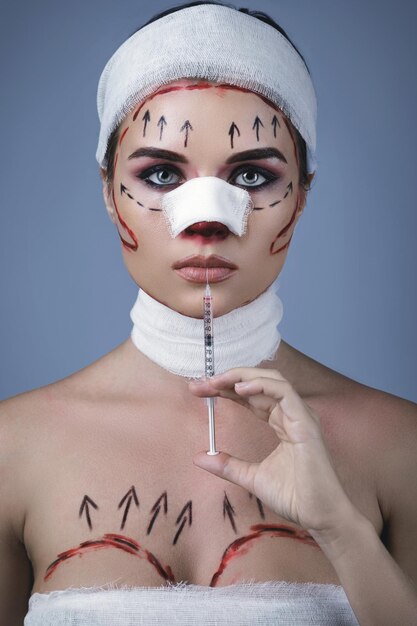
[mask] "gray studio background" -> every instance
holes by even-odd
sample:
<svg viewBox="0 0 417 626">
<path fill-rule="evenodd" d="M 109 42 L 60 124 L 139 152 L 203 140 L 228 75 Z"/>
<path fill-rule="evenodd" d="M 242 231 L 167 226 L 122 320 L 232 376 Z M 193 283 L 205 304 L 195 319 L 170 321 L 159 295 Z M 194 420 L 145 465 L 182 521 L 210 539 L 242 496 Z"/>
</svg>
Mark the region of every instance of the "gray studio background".
<svg viewBox="0 0 417 626">
<path fill-rule="evenodd" d="M 242 5 L 265 11 L 280 22 L 307 58 L 319 98 L 319 173 L 306 210 L 297 228 L 279 285 L 285 313 L 280 329 L 285 340 L 311 357 L 361 382 L 416 401 L 416 201 L 416 76 L 417 40 L 415 33 L 417 6 L 411 1 L 253 0 Z M 122 263 L 119 240 L 103 206 L 95 156 L 98 127 L 95 105 L 96 85 L 104 63 L 123 40 L 152 15 L 177 3 L 164 0 L 147 3 L 130 0 L 30 0 L 2 3 L 0 11 L 1 113 L 1 196 L 0 229 L 1 333 L 0 394 L 2 398 L 60 379 L 95 360 L 124 340 L 130 331 L 129 311 L 137 292 Z"/>
</svg>

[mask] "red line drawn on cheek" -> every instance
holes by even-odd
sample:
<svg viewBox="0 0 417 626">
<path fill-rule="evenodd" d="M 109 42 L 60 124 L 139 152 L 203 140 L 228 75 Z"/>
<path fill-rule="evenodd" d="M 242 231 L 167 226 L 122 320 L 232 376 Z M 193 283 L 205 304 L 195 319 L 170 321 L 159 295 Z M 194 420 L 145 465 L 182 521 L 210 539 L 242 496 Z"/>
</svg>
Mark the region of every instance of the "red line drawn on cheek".
<svg viewBox="0 0 417 626">
<path fill-rule="evenodd" d="M 271 244 L 270 249 L 270 254 L 275 255 L 289 246 L 292 238 L 292 233 L 288 242 L 279 248 L 274 250 L 274 248 L 280 238 L 285 235 L 292 225 L 294 223 L 298 207 L 298 201 L 290 220 L 287 224 L 278 234 Z"/>
<path fill-rule="evenodd" d="M 124 247 L 130 250 L 136 251 L 138 248 L 138 241 L 134 233 L 128 226 L 121 216 L 118 209 L 115 197 L 114 191 L 113 189 L 112 195 L 114 206 L 119 220 L 121 224 L 125 229 L 128 233 L 134 242 L 135 243 L 130 243 L 123 238 L 119 231 L 118 232 L 120 238 Z"/>
<path fill-rule="evenodd" d="M 121 216 L 119 211 L 117 205 L 114 192 L 114 189 L 112 189 L 112 197 L 114 206 L 120 223 L 127 232 L 132 239 L 134 243 L 129 242 L 124 239 L 118 229 L 118 233 L 124 248 L 130 251 L 136 251 L 138 248 L 138 242 L 137 238 L 135 234 L 129 227 L 126 223 Z M 119 152 L 117 152 L 115 157 L 114 170 L 114 175 L 115 177 L 116 169 L 117 162 L 118 160 Z"/>
<path fill-rule="evenodd" d="M 274 524 L 258 524 L 251 526 L 252 533 L 237 539 L 230 544 L 224 552 L 218 569 L 213 576 L 209 586 L 215 588 L 220 578 L 232 559 L 247 554 L 251 547 L 248 543 L 260 538 L 264 533 L 274 537 L 284 537 L 294 539 L 317 548 L 319 547 L 309 534 L 305 531 L 294 529 L 288 526 L 282 526 Z"/>
<path fill-rule="evenodd" d="M 78 548 L 73 548 L 59 554 L 57 559 L 50 564 L 47 569 L 44 577 L 44 581 L 48 580 L 60 565 L 64 562 L 75 556 L 84 554 L 87 552 L 95 551 L 106 548 L 115 548 L 126 552 L 139 558 L 147 560 L 156 570 L 159 575 L 164 579 L 175 584 L 176 581 L 170 566 L 162 566 L 160 562 L 154 554 L 144 548 L 136 541 L 128 537 L 112 533 L 107 533 L 101 539 L 85 541 L 80 544 Z"/>
</svg>

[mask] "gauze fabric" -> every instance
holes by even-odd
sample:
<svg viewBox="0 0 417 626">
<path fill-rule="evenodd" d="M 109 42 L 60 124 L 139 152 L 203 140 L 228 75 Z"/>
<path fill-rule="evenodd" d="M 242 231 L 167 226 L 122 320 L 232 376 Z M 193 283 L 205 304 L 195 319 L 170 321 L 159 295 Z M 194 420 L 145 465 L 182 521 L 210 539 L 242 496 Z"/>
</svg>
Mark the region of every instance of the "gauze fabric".
<svg viewBox="0 0 417 626">
<path fill-rule="evenodd" d="M 161 201 L 161 207 L 169 225 L 172 237 L 176 237 L 181 232 L 191 225 L 197 222 L 219 222 L 227 226 L 230 231 L 239 236 L 243 235 L 246 231 L 248 215 L 253 208 L 253 203 L 248 192 L 238 187 L 232 185 L 217 177 L 210 176 L 206 177 L 198 177 L 191 179 L 172 191 L 165 194 Z"/>
<path fill-rule="evenodd" d="M 150 359 L 168 371 L 184 377 L 197 378 L 204 375 L 204 339 L 203 320 L 185 316 L 161 304 L 142 290 L 139 290 L 139 294 L 130 314 L 133 324 L 131 338 L 135 346 Z M 266 291 L 253 301 L 222 316 L 214 318 L 214 359 L 217 375 L 233 367 L 252 367 L 275 356 L 281 340 L 277 327 L 282 318 L 283 312 L 282 302 L 272 285 Z"/>
<path fill-rule="evenodd" d="M 196 626 L 322 626 L 359 626 L 343 588 L 333 584 L 299 583 L 289 583 L 282 581 L 260 583 L 242 583 L 218 588 L 181 584 L 175 586 L 103 590 L 95 588 L 71 589 L 44 594 L 34 593 L 29 602 L 29 611 L 24 621 L 24 626 Z"/>
<path fill-rule="evenodd" d="M 108 140 L 112 132 L 132 109 L 164 85 L 182 78 L 203 79 L 245 88 L 265 97 L 279 108 L 299 131 L 307 145 L 309 171 L 315 171 L 314 155 L 316 146 L 316 124 L 317 108 L 315 92 L 309 73 L 302 59 L 289 42 L 273 27 L 253 17 L 227 7 L 212 5 L 201 5 L 186 8 L 161 18 L 139 30 L 122 44 L 110 59 L 103 70 L 98 86 L 97 103 L 101 126 L 96 157 L 101 167 L 106 167 L 105 156 Z"/>
</svg>

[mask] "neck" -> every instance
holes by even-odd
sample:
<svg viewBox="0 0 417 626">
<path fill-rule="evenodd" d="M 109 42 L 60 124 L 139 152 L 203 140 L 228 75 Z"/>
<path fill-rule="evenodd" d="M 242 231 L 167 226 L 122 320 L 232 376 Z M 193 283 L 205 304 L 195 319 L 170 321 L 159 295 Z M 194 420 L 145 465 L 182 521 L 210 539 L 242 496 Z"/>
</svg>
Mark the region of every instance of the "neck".
<svg viewBox="0 0 417 626">
<path fill-rule="evenodd" d="M 165 370 L 184 377 L 195 378 L 204 376 L 204 347 L 203 320 L 187 317 L 167 307 L 140 290 L 136 301 L 130 313 L 133 325 L 131 337 L 135 347 Z M 214 319 L 214 355 L 215 369 L 218 374 L 235 367 L 252 367 L 258 365 L 263 361 L 273 359 L 277 352 L 281 339 L 277 326 L 283 316 L 283 305 L 272 286 L 250 303 Z"/>
</svg>

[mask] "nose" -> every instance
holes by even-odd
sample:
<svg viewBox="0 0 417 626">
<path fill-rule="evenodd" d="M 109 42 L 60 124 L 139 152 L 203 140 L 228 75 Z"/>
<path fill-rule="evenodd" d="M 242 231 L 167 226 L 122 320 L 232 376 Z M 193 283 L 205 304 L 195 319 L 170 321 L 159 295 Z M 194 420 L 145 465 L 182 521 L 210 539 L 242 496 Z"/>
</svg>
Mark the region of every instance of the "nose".
<svg viewBox="0 0 417 626">
<path fill-rule="evenodd" d="M 230 233 L 229 228 L 220 222 L 211 222 L 204 221 L 200 222 L 196 222 L 185 229 L 181 234 L 182 237 L 191 238 L 198 236 L 202 237 L 206 240 L 213 240 L 218 241 L 226 239 Z"/>
</svg>

